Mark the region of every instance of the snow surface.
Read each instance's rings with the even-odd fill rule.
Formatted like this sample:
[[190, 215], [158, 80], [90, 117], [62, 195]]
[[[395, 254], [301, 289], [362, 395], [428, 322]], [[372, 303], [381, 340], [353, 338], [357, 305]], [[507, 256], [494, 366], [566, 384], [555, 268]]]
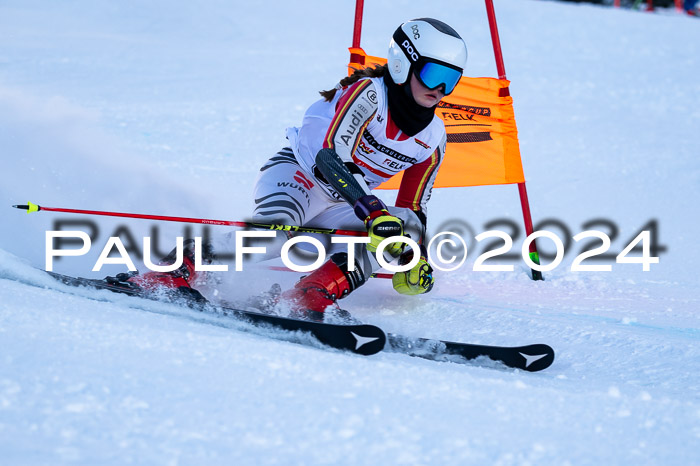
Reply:
[[[284, 128], [299, 123], [305, 108], [344, 74], [352, 32], [353, 2], [306, 1], [303, 14], [295, 2], [75, 1], [5, 0], [0, 6], [0, 143], [3, 170], [0, 197], [4, 206], [0, 243], [0, 464], [700, 464], [700, 331], [697, 233], [699, 229], [700, 22], [672, 11], [650, 14], [585, 5], [525, 0], [496, 2], [499, 28], [515, 109], [533, 219], [558, 219], [576, 235], [593, 219], [607, 219], [620, 229], [610, 251], [619, 253], [648, 221], [657, 219], [659, 243], [667, 248], [647, 273], [638, 265], [613, 263], [612, 272], [570, 272], [578, 244], [544, 282], [532, 282], [520, 260], [512, 272], [472, 272], [480, 247], [471, 236], [468, 264], [457, 272], [438, 273], [435, 291], [423, 297], [399, 297], [385, 280], [375, 280], [343, 302], [359, 318], [403, 334], [498, 345], [549, 343], [558, 353], [552, 368], [537, 373], [433, 362], [391, 354], [362, 357], [269, 338], [228, 320], [122, 296], [59, 286], [33, 267], [44, 267], [44, 234], [58, 220], [97, 221], [100, 236], [90, 257], [60, 259], [56, 271], [96, 277], [122, 269], [111, 265], [99, 273], [88, 272], [110, 233], [125, 224], [137, 239], [156, 225], [163, 245], [184, 229], [182, 225], [40, 213], [28, 216], [9, 207], [29, 200], [40, 205], [239, 220], [249, 215], [253, 182], [260, 164], [285, 144]], [[469, 76], [496, 76], [483, 2], [432, 1], [428, 4], [390, 1], [366, 2], [362, 43], [369, 54], [383, 55], [394, 27], [406, 19], [430, 15], [450, 22], [469, 43]], [[436, 190], [430, 204], [431, 232], [447, 222], [466, 221], [477, 235], [494, 219], [522, 220], [515, 186]], [[258, 292], [274, 280], [290, 286], [298, 275], [257, 271], [234, 279], [246, 283], [231, 294]]]

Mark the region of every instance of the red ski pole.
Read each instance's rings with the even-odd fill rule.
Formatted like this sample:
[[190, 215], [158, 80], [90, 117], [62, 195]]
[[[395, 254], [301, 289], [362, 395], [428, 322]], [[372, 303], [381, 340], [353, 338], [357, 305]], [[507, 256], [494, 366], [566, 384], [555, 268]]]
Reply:
[[94, 215], [131, 218], [165, 221], [188, 223], [196, 223], [210, 225], [216, 225], [284, 231], [351, 236], [367, 236], [367, 232], [363, 231], [336, 229], [330, 229], [289, 225], [252, 222], [219, 220], [195, 218], [166, 216], [116, 212], [99, 211], [64, 208], [47, 207], [41, 206], [28, 202], [28, 205], [13, 205], [14, 208], [25, 210], [29, 213], [41, 211], [47, 211], [88, 215]]
[[[143, 214], [125, 213], [62, 208], [46, 207], [28, 202], [28, 205], [13, 205], [12, 207], [30, 212], [48, 211], [89, 215], [95, 215], [155, 220], [189, 223], [195, 223], [211, 225], [218, 225], [264, 229], [282, 231], [290, 231], [306, 233], [332, 234], [350, 236], [367, 236], [367, 232], [363, 231], [336, 229], [323, 229], [311, 227], [303, 227], [290, 225], [235, 221], [218, 220], [194, 218], [151, 215]], [[380, 273], [376, 273], [372, 276], [379, 278], [390, 279], [394, 274]], [[284, 267], [267, 266], [268, 269], [282, 271], [292, 271]]]

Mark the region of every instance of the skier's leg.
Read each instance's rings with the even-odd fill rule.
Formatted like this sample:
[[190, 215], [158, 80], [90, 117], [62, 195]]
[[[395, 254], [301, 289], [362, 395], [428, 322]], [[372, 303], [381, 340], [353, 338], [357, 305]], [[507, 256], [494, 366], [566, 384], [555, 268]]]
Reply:
[[[298, 164], [290, 148], [285, 148], [269, 159], [261, 168], [254, 189], [252, 222], [289, 225], [305, 225], [307, 220], [315, 216], [323, 210], [330, 198], [313, 176], [303, 170]], [[279, 257], [282, 246], [290, 237], [287, 232], [277, 231], [274, 239], [257, 239], [249, 241], [266, 248], [266, 253], [251, 255], [249, 260], [257, 262]], [[235, 248], [235, 230], [214, 239], [212, 243], [215, 251], [233, 252]]]
[[[324, 193], [320, 187], [316, 187], [312, 177], [304, 172], [297, 163], [290, 149], [285, 148], [269, 159], [261, 169], [255, 187], [255, 207], [253, 220], [266, 223], [276, 223], [297, 225], [302, 224], [309, 213], [314, 215], [322, 210]], [[128, 277], [128, 281], [148, 289], [192, 287], [197, 277], [202, 282], [211, 282], [211, 276], [196, 275], [194, 268], [194, 240], [188, 238], [185, 242], [183, 266], [172, 272], [149, 272], [139, 275]], [[203, 264], [220, 263], [216, 258], [217, 253], [233, 252], [235, 248], [235, 230], [229, 233], [215, 236], [209, 243], [203, 245]], [[268, 254], [262, 257], [252, 257], [258, 260], [279, 256], [279, 251], [288, 237], [280, 231], [272, 244], [268, 246]], [[167, 257], [161, 260], [161, 264], [174, 263], [175, 249]]]
[[[195, 239], [186, 239], [183, 244], [183, 251], [182, 263], [177, 269], [167, 272], [150, 271], [143, 274], [125, 273], [119, 274], [115, 277], [108, 277], [108, 280], [128, 282], [138, 286], [150, 292], [155, 292], [161, 289], [177, 291], [184, 297], [198, 301], [204, 301], [204, 297], [193, 287], [201, 276], [195, 269]], [[202, 244], [201, 259], [202, 264], [211, 264], [214, 258], [213, 252], [209, 244]], [[165, 266], [174, 264], [177, 259], [177, 248], [174, 248], [169, 254], [159, 261], [158, 266]]]
[[[322, 313], [339, 299], [343, 298], [365, 283], [372, 273], [381, 268], [374, 255], [362, 244], [334, 244], [327, 249], [331, 258], [322, 266], [297, 282], [294, 288], [283, 293], [281, 299], [295, 312], [306, 312], [308, 317], [322, 320]], [[310, 221], [318, 225], [336, 228], [360, 230], [365, 228], [363, 222], [356, 217], [352, 208], [347, 204], [334, 204]], [[420, 236], [422, 225], [417, 216], [409, 209], [390, 207], [390, 212], [404, 221], [405, 235], [417, 240]], [[392, 257], [384, 257], [389, 262]], [[355, 259], [351, 261], [351, 254]]]

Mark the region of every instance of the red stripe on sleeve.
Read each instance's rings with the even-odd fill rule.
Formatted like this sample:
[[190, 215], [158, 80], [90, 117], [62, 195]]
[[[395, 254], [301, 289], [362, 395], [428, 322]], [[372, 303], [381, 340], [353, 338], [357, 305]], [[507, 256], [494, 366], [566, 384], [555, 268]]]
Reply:
[[[325, 137], [323, 147], [326, 148], [334, 148], [334, 140], [340, 124], [347, 114], [351, 111], [352, 105], [362, 93], [366, 87], [372, 85], [371, 80], [362, 80], [353, 84], [341, 97], [336, 105], [336, 111]], [[356, 140], [354, 145], [358, 144]], [[357, 136], [362, 133], [358, 132]]]
[[428, 159], [405, 170], [403, 176], [395, 206], [400, 207], [409, 208], [415, 211], [419, 211], [424, 200], [426, 190], [432, 187], [431, 179], [435, 170], [437, 170], [440, 160], [437, 149]]

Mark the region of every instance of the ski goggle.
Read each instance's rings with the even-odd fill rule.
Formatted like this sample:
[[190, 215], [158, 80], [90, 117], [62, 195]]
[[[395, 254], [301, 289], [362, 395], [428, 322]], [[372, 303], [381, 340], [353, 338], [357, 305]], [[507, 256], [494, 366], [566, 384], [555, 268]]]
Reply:
[[452, 93], [462, 76], [462, 71], [461, 69], [433, 61], [423, 59], [424, 63], [415, 73], [421, 83], [427, 88], [431, 90], [436, 89], [443, 84], [445, 90], [443, 94], [448, 95]]

